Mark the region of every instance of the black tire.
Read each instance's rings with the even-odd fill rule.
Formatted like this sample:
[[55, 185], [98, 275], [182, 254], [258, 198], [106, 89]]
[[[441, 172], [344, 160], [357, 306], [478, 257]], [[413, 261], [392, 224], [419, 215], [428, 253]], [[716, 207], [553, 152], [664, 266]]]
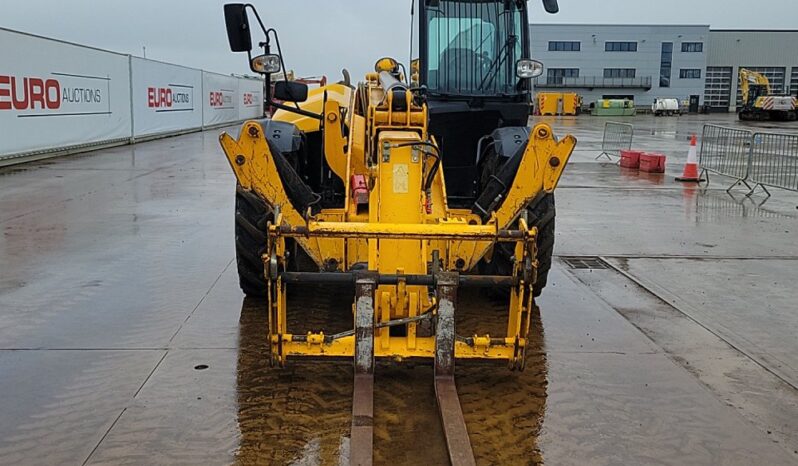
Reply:
[[[527, 217], [529, 226], [536, 226], [538, 230], [538, 268], [537, 279], [533, 287], [533, 296], [539, 297], [547, 284], [548, 276], [552, 263], [555, 238], [555, 218], [556, 214], [554, 194], [547, 194], [537, 202], [538, 203], [527, 208]], [[511, 275], [513, 270], [512, 257], [514, 253], [514, 247], [507, 243], [497, 243], [494, 249], [491, 262], [483, 261], [482, 273], [490, 275]]]
[[555, 230], [556, 218], [555, 198], [553, 193], [544, 196], [537, 205], [530, 207], [527, 211], [529, 225], [538, 227], [538, 263], [537, 279], [533, 288], [533, 295], [536, 297], [540, 296], [548, 281], [548, 275], [552, 265], [553, 254], [555, 241]]
[[273, 219], [272, 209], [258, 196], [237, 186], [235, 204], [235, 230], [236, 258], [240, 287], [247, 297], [264, 298], [267, 293], [267, 284], [264, 274], [263, 263], [261, 257], [266, 251], [267, 245], [266, 234], [265, 234], [267, 223]]

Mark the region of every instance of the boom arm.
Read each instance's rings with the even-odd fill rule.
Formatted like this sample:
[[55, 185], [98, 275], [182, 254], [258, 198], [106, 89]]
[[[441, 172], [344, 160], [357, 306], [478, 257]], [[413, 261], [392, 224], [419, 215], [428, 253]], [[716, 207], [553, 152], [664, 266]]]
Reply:
[[764, 87], [765, 91], [765, 95], [771, 95], [772, 93], [770, 84], [768, 78], [762, 74], [742, 67], [739, 72], [740, 90], [741, 88], [742, 98], [743, 102], [748, 102], [750, 94], [750, 86], [753, 85]]

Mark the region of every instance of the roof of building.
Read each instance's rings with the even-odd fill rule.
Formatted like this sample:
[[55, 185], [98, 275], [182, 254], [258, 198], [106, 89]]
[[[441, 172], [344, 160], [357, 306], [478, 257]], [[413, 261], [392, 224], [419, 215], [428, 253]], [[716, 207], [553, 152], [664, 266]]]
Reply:
[[757, 33], [797, 33], [798, 29], [710, 29], [710, 32], [734, 32]]
[[601, 27], [696, 27], [709, 28], [711, 25], [703, 24], [624, 24], [592, 23], [530, 23], [531, 26], [578, 26]]
[[710, 32], [728, 32], [732, 33], [736, 32], [747, 33], [798, 33], [798, 29], [762, 29], [730, 28], [713, 28], [709, 25], [705, 24], [619, 24], [597, 23], [530, 23], [530, 26], [545, 26], [547, 27], [560, 26], [606, 27], [617, 27], [621, 28], [630, 27], [695, 27], [710, 28]]

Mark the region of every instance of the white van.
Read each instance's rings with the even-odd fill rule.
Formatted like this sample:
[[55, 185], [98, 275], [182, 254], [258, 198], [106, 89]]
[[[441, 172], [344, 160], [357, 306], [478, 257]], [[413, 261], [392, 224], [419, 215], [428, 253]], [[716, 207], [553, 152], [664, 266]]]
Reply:
[[675, 114], [680, 116], [681, 111], [678, 99], [670, 98], [656, 98], [652, 106], [652, 112], [655, 116], [659, 116], [666, 115], [671, 116]]

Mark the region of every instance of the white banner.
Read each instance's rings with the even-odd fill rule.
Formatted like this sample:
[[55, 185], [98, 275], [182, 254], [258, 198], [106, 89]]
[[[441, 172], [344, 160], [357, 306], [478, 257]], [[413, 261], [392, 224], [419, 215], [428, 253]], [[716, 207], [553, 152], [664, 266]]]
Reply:
[[132, 137], [163, 135], [263, 117], [263, 80], [230, 76], [124, 55], [0, 28], [0, 116], [0, 161], [24, 154], [85, 148], [104, 143], [124, 143]]
[[203, 126], [210, 126], [222, 123], [233, 122], [239, 120], [239, 116], [238, 78], [203, 71], [202, 75], [203, 89]]
[[258, 119], [263, 117], [263, 110], [264, 106], [263, 99], [263, 89], [264, 81], [253, 79], [243, 79], [239, 78], [239, 95], [241, 100], [239, 103], [239, 113], [238, 120], [253, 119]]
[[131, 127], [129, 65], [127, 56], [0, 29], [0, 133], [0, 156], [12, 154], [94, 143], [130, 137]]
[[132, 74], [133, 132], [136, 137], [198, 128], [202, 127], [202, 71], [134, 57], [131, 62]]

